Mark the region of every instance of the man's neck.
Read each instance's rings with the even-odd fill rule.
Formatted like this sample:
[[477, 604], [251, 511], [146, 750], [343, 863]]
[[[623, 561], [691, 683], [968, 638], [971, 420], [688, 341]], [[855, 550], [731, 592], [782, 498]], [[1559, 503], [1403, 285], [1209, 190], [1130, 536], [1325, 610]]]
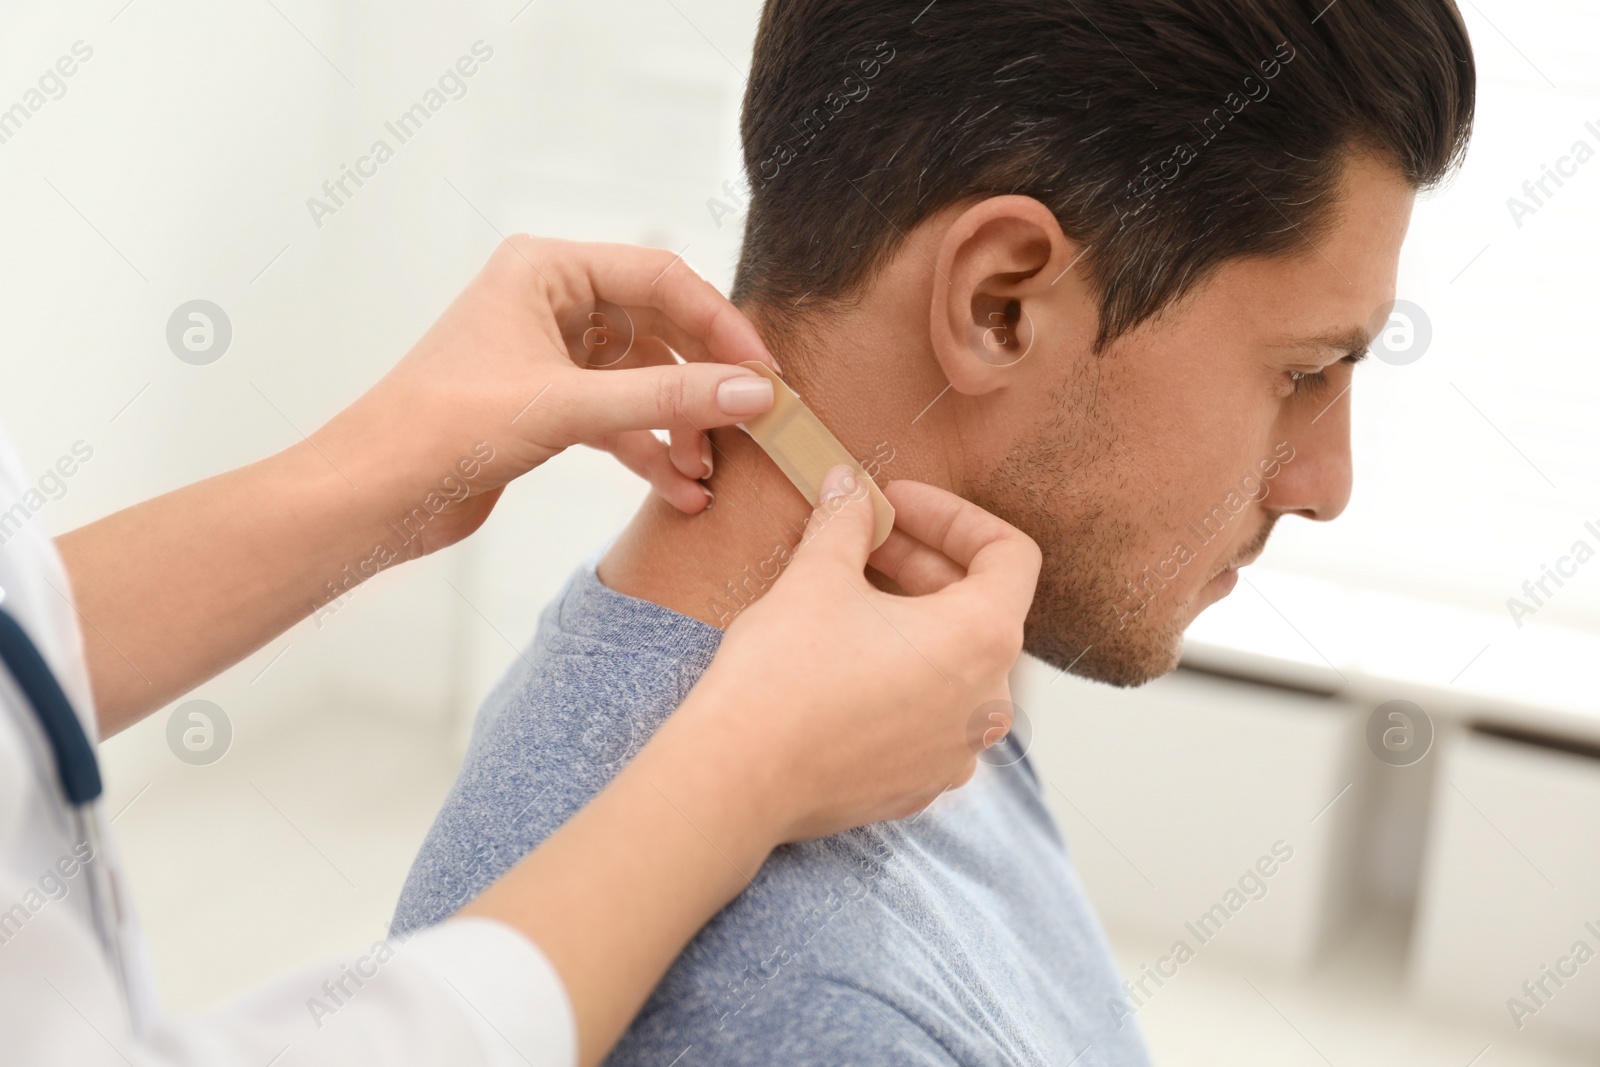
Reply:
[[[699, 515], [686, 516], [652, 495], [599, 564], [599, 577], [609, 587], [723, 628], [772, 584], [800, 540], [812, 508], [755, 441], [735, 427], [711, 432], [714, 448], [713, 505]], [[945, 383], [930, 355], [905, 345], [901, 338], [916, 336], [911, 330], [895, 331], [895, 315], [863, 308], [875, 317], [882, 333], [839, 322], [841, 337], [853, 337], [855, 344], [819, 361], [816, 375], [791, 369], [789, 381], [859, 463], [881, 484], [896, 478], [914, 478], [952, 488], [960, 457], [953, 452], [952, 396], [921, 418], [916, 417]]]
[[788, 559], [788, 552], [797, 544], [811, 510], [806, 501], [753, 440], [738, 429], [713, 431], [714, 454], [713, 505], [697, 516], [684, 515], [655, 495], [649, 497], [601, 562], [597, 573], [608, 588], [655, 603], [724, 629], [738, 613], [765, 592]]

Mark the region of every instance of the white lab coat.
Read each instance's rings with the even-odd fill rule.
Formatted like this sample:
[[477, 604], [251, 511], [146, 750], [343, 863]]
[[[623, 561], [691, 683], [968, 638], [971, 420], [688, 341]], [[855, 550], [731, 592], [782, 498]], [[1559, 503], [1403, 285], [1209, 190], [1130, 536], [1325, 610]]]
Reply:
[[[219, 1010], [200, 1016], [167, 1018], [159, 1013], [147, 959], [100, 803], [87, 813], [98, 828], [98, 850], [88, 862], [42, 729], [8, 671], [0, 669], [0, 1065], [119, 1065], [138, 1067], [306, 1067], [390, 1064], [513, 1067], [568, 1067], [576, 1061], [576, 1029], [565, 990], [546, 958], [533, 944], [503, 924], [480, 919], [450, 921], [392, 948], [323, 962], [271, 983]], [[82, 645], [64, 566], [24, 495], [30, 487], [4, 433], [0, 431], [0, 601], [28, 632], [72, 701], [91, 740], [98, 736]], [[108, 946], [99, 929], [114, 931]]]

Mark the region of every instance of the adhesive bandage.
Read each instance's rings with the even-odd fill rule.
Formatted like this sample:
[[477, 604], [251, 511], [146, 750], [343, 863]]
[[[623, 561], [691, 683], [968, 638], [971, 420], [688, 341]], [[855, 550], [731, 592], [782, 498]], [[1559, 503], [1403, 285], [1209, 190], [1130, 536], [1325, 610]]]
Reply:
[[774, 403], [770, 411], [738, 425], [757, 442], [813, 507], [818, 505], [823, 478], [830, 468], [842, 464], [851, 467], [872, 498], [875, 521], [873, 548], [881, 547], [894, 525], [895, 511], [875, 482], [793, 390], [764, 363], [750, 361], [740, 364], [768, 378], [774, 385]]

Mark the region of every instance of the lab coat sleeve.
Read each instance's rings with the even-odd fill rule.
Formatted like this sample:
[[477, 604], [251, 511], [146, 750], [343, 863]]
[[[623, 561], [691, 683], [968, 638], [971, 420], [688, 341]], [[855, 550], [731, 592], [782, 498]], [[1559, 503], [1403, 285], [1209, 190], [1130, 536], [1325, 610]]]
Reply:
[[483, 1065], [487, 1067], [569, 1067], [576, 1063], [576, 1033], [564, 986], [541, 952], [518, 933], [490, 919], [458, 919], [401, 941], [377, 941], [367, 952], [311, 967], [254, 991], [212, 1014], [164, 1019], [145, 1041], [152, 1066], [318, 1067], [354, 1064], [413, 1065]]
[[347, 1067], [361, 1064], [388, 1067], [572, 1067], [576, 1062], [576, 1032], [567, 996], [556, 974], [539, 950], [507, 926], [485, 919], [452, 920], [401, 943], [381, 941], [367, 951], [309, 966], [258, 988], [227, 1005], [208, 1013], [163, 1017], [142, 1035], [132, 1033], [113, 977], [92, 935], [52, 904], [0, 951], [0, 1063], [68, 1067]]

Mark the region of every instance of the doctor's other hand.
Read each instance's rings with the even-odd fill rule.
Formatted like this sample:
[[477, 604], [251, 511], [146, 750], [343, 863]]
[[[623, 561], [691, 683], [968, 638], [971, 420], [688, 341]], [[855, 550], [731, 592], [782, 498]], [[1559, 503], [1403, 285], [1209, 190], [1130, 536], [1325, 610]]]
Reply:
[[885, 491], [898, 511], [894, 538], [870, 557], [870, 563], [909, 595], [885, 593], [866, 579], [874, 519], [869, 496], [842, 465], [828, 473], [820, 503], [789, 566], [764, 596], [733, 620], [711, 667], [660, 733], [705, 746], [711, 766], [743, 769], [749, 799], [777, 835], [773, 844], [822, 836], [866, 823], [909, 816], [972, 777], [979, 749], [998, 740], [991, 732], [972, 737], [973, 712], [990, 701], [1009, 700], [1008, 674], [1018, 657], [1042, 557], [1028, 536], [974, 504], [928, 484], [898, 480]]
[[[615, 244], [580, 243], [517, 235], [502, 242], [479, 273], [403, 359], [377, 384], [310, 437], [310, 445], [342, 475], [395, 520], [423, 506], [432, 514], [420, 543], [423, 554], [453, 543], [482, 525], [505, 485], [574, 444], [587, 444], [611, 452], [679, 510], [694, 514], [708, 505], [710, 495], [698, 481], [711, 473], [712, 451], [704, 430], [736, 423], [771, 408], [772, 385], [738, 363], [750, 359], [777, 366], [749, 320], [711, 285], [670, 252]], [[670, 446], [650, 430], [671, 430]]]

